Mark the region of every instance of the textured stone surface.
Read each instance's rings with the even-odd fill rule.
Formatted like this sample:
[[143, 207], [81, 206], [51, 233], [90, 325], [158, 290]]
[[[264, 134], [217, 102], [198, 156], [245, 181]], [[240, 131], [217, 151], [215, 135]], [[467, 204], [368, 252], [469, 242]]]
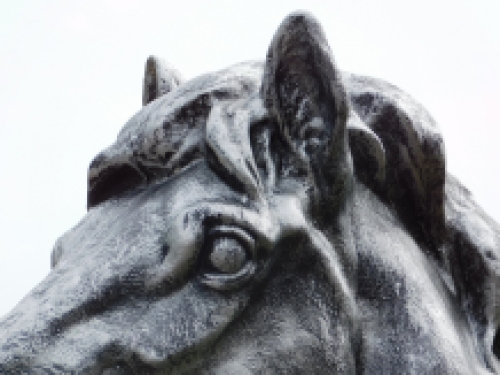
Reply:
[[293, 14], [285, 20], [272, 40], [265, 63], [244, 63], [185, 82], [159, 58], [148, 59], [143, 98], [145, 106], [124, 126], [115, 143], [96, 157], [89, 167], [88, 214], [57, 241], [53, 253], [51, 274], [0, 322], [0, 374], [325, 374], [500, 374], [498, 329], [500, 313], [500, 228], [475, 204], [469, 192], [445, 170], [443, 139], [432, 119], [419, 104], [391, 84], [338, 71], [319, 24], [308, 14]]

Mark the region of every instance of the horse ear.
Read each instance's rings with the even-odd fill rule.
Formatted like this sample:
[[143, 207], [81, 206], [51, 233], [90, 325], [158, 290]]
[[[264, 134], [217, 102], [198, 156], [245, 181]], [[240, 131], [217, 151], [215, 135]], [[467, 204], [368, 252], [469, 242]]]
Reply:
[[164, 61], [154, 56], [150, 56], [146, 63], [143, 90], [143, 105], [145, 105], [161, 96], [166, 94], [174, 89], [182, 83], [183, 81], [179, 72]]
[[346, 153], [347, 137], [346, 124], [348, 111], [347, 96], [341, 80], [340, 72], [336, 68], [330, 49], [320, 25], [312, 16], [306, 13], [294, 13], [285, 19], [276, 33], [269, 48], [265, 67], [261, 94], [268, 110], [276, 119], [285, 136], [295, 149], [307, 157], [316, 159], [325, 153]]

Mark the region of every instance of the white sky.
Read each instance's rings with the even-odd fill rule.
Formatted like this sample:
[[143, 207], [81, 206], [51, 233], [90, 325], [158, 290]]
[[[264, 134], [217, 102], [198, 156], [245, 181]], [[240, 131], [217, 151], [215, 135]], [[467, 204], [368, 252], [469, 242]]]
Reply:
[[146, 58], [152, 54], [160, 55], [176, 66], [187, 79], [208, 71], [221, 69], [239, 61], [264, 59], [269, 42], [282, 19], [294, 9], [308, 9], [322, 22], [339, 67], [344, 70], [385, 79], [406, 91], [423, 104], [435, 118], [444, 133], [449, 170], [468, 186], [488, 213], [500, 222], [500, 156], [498, 112], [500, 108], [500, 4], [500, 0], [408, 1], [369, 0], [347, 1], [272, 1], [207, 1], [135, 1], [131, 0], [43, 1], [2, 0], [0, 4], [0, 174], [0, 226], [0, 316], [9, 310], [49, 272], [50, 251], [57, 237], [75, 225], [86, 212], [86, 169], [93, 156], [113, 141], [119, 129], [141, 107], [142, 77]]

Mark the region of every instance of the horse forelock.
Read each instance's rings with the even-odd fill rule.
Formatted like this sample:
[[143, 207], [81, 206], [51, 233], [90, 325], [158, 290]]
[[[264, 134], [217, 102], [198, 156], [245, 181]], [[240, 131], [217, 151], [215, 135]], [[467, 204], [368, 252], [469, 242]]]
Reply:
[[[258, 184], [255, 171], [249, 171], [255, 163], [250, 142], [250, 126], [262, 118], [263, 107], [255, 109], [262, 76], [262, 63], [250, 62], [236, 65], [216, 73], [203, 75], [181, 85], [165, 95], [151, 102], [128, 121], [119, 134], [114, 144], [96, 156], [90, 165], [88, 175], [88, 206], [92, 207], [126, 190], [150, 183], [159, 179], [172, 176], [195, 161], [201, 159], [209, 159], [219, 165], [215, 169], [229, 171], [247, 186]], [[246, 109], [250, 116], [248, 124], [241, 118], [236, 123], [227, 119], [235, 114], [240, 117], [244, 111], [237, 106], [251, 106]], [[239, 163], [240, 157], [224, 158], [223, 155], [232, 155], [241, 151], [245, 152], [245, 163]], [[123, 179], [124, 173], [126, 182], [116, 190], [111, 186], [116, 184], [117, 176]], [[218, 109], [223, 109], [234, 113], [223, 115]], [[256, 113], [260, 119], [254, 118]]]

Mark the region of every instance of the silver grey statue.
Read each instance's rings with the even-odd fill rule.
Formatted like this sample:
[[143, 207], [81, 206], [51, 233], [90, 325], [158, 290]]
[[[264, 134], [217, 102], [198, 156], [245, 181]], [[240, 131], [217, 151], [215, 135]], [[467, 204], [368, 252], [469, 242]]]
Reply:
[[185, 375], [330, 374], [410, 374], [473, 375], [500, 374], [498, 329], [500, 317], [500, 228], [474, 202], [469, 192], [446, 171], [443, 140], [435, 123], [425, 110], [410, 97], [386, 82], [338, 71], [319, 23], [309, 14], [295, 13], [285, 19], [271, 42], [265, 62], [243, 63], [184, 82], [179, 73], [154, 56], [147, 60], [142, 109], [123, 127], [115, 143], [92, 160], [88, 174], [88, 214], [55, 243], [50, 274], [0, 322], [0, 374], [79, 374], [94, 375], [166, 374]]

